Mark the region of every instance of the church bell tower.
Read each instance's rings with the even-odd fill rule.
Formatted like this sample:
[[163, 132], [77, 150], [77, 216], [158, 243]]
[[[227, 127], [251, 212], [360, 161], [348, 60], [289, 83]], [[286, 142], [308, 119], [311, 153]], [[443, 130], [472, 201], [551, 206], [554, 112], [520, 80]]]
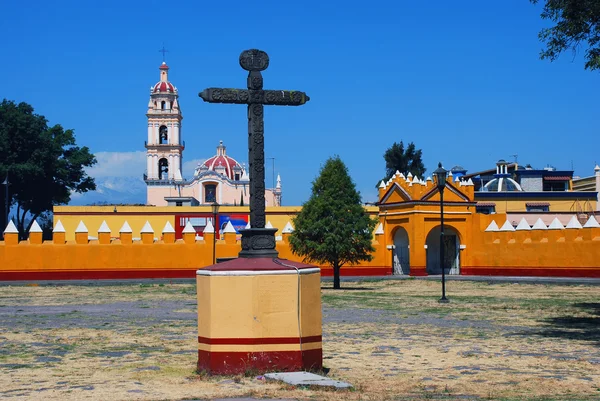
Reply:
[[184, 144], [181, 139], [181, 124], [182, 116], [178, 101], [178, 90], [168, 79], [168, 72], [169, 68], [165, 62], [159, 67], [160, 75], [160, 81], [151, 87], [147, 113], [148, 123], [148, 136], [145, 146], [147, 150], [147, 172], [144, 178], [147, 185], [160, 184], [176, 181], [183, 181], [181, 173], [182, 165], [182, 153], [184, 149]]

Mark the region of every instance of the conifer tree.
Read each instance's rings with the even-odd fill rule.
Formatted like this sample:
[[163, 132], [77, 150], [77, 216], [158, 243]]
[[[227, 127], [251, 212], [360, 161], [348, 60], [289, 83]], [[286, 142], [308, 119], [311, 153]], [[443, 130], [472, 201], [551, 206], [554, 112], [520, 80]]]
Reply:
[[313, 182], [311, 198], [303, 205], [301, 212], [292, 220], [295, 228], [289, 239], [292, 252], [302, 257], [309, 263], [326, 264], [332, 266], [334, 274], [334, 289], [340, 289], [340, 269], [343, 265], [350, 264], [371, 260], [374, 249], [372, 245], [372, 234], [376, 221], [370, 218], [361, 203], [360, 193], [356, 190], [355, 185], [348, 173], [348, 169], [340, 158], [336, 156], [327, 160], [319, 175]]
[[[426, 171], [422, 159], [422, 149], [417, 149], [413, 142], [410, 142], [406, 148], [405, 147], [403, 141], [399, 143], [394, 142], [391, 147], [387, 149], [383, 156], [386, 163], [386, 174], [382, 181], [388, 181], [395, 173], [397, 171], [404, 174], [410, 173], [414, 176], [423, 177]], [[376, 187], [380, 185], [381, 179], [376, 183]]]

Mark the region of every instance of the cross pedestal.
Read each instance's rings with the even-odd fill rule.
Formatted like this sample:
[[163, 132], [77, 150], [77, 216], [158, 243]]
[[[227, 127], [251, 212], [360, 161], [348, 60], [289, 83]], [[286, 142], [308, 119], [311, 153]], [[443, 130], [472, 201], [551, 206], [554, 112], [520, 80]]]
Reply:
[[242, 52], [239, 59], [241, 67], [249, 72], [246, 89], [207, 88], [198, 95], [205, 101], [213, 103], [246, 104], [248, 109], [248, 138], [250, 181], [250, 228], [242, 231], [242, 247], [239, 258], [197, 270], [198, 317], [198, 370], [214, 374], [238, 374], [252, 371], [279, 370], [318, 370], [322, 368], [320, 268], [277, 258], [275, 235], [276, 229], [265, 228], [264, 105], [300, 106], [310, 99], [304, 92], [278, 90], [264, 90], [261, 72], [269, 66], [269, 58], [265, 52], [253, 49]]

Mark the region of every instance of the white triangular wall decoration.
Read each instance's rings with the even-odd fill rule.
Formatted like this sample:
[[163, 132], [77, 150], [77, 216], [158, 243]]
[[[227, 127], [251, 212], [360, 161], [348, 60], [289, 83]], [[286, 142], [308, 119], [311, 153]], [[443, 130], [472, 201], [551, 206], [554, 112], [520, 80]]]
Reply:
[[600, 225], [593, 215], [590, 215], [589, 219], [587, 221], [583, 226], [583, 228], [596, 228], [600, 227]]
[[39, 233], [43, 232], [41, 228], [37, 222], [38, 221], [34, 220], [30, 228], [29, 233]]
[[567, 229], [579, 229], [583, 228], [582, 226], [575, 215], [569, 220], [569, 221], [566, 226]]
[[516, 228], [516, 230], [531, 230], [531, 227], [524, 217], [523, 217], [519, 223]]
[[548, 227], [548, 229], [564, 229], [564, 227], [557, 217], [556, 216]]
[[485, 231], [488, 232], [492, 232], [499, 231], [499, 228], [497, 224], [493, 219], [492, 221], [488, 226]]

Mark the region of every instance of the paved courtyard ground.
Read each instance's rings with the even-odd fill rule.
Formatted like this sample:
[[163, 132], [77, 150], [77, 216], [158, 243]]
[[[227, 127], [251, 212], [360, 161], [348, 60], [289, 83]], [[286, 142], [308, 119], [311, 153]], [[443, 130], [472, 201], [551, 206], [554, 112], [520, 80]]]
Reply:
[[206, 377], [195, 373], [197, 350], [195, 286], [193, 282], [110, 283], [0, 286], [0, 398], [12, 400], [38, 399], [51, 400], [181, 400], [244, 397], [314, 400], [600, 400], [600, 287], [584, 285], [526, 284], [453, 281], [446, 283], [451, 304], [439, 305], [440, 283], [436, 281], [410, 279], [398, 281], [343, 282], [341, 291], [332, 291], [330, 282], [322, 284], [324, 363], [331, 377], [353, 383], [355, 391], [335, 391], [309, 388], [298, 389], [277, 383], [267, 382], [256, 376]]

